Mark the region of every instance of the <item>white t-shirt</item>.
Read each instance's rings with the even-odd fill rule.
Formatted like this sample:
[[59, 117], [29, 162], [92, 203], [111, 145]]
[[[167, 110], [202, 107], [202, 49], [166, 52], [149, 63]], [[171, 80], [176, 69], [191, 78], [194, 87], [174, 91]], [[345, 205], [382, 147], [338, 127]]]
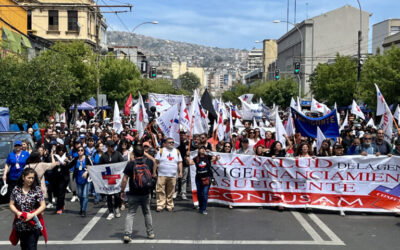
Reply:
[[175, 177], [177, 176], [178, 164], [180, 162], [182, 162], [182, 158], [180, 154], [178, 154], [178, 150], [174, 148], [170, 150], [167, 148], [163, 148], [162, 151], [163, 151], [161, 156], [160, 154], [161, 150], [156, 155], [155, 159], [159, 161], [158, 168], [158, 176]]
[[87, 124], [85, 120], [79, 121], [81, 120], [77, 120], [75, 125], [80, 128], [83, 126], [85, 126], [86, 128]]

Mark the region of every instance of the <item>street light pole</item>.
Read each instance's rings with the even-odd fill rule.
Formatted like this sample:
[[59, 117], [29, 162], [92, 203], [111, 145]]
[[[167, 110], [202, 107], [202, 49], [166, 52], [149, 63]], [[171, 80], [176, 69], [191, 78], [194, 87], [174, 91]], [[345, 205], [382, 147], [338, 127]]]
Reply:
[[361, 74], [361, 50], [362, 32], [362, 12], [361, 5], [359, 0], [357, 0], [359, 6], [360, 12], [360, 30], [358, 32], [358, 60], [357, 77], [357, 81], [360, 82]]
[[[135, 30], [139, 27], [145, 24], [157, 24], [160, 22], [156, 21], [146, 21], [148, 22], [143, 22], [137, 25], [132, 29], [133, 30], [130, 32], [134, 34]], [[130, 50], [128, 47], [129, 59], [131, 61], [132, 61], [131, 58]], [[138, 63], [137, 61], [137, 57], [136, 60], [137, 64]]]
[[[303, 49], [303, 45], [304, 39], [302, 34], [297, 24], [292, 23], [287, 21], [281, 20], [274, 20], [273, 23], [279, 23], [284, 22], [292, 25], [296, 28], [299, 33], [301, 38], [300, 45], [301, 46], [300, 51], [300, 66], [302, 63]], [[298, 75], [299, 91], [298, 95], [301, 97], [301, 80], [300, 75]]]

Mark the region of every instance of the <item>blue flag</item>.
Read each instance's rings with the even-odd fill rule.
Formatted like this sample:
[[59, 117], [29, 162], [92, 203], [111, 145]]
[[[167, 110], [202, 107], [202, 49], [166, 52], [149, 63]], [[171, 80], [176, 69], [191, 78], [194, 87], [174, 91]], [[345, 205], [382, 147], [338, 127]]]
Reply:
[[291, 108], [292, 115], [294, 120], [296, 131], [297, 132], [301, 133], [302, 136], [312, 137], [313, 138], [317, 138], [317, 127], [319, 127], [327, 139], [328, 138], [335, 138], [340, 136], [339, 131], [339, 127], [336, 114], [336, 110], [333, 110], [328, 114], [322, 117], [314, 118], [308, 117], [300, 113], [295, 109]]

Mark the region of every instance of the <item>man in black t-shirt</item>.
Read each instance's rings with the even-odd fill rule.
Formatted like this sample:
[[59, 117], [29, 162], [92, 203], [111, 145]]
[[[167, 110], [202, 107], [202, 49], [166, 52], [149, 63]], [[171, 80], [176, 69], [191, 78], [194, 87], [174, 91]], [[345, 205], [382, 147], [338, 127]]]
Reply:
[[[124, 171], [124, 176], [122, 180], [121, 186], [121, 190], [125, 190], [126, 185], [129, 179], [129, 192], [127, 192], [128, 198], [128, 210], [125, 223], [125, 228], [124, 243], [129, 243], [131, 240], [131, 236], [133, 229], [133, 225], [134, 217], [136, 213], [138, 207], [141, 206], [144, 215], [147, 234], [149, 239], [154, 239], [155, 237], [152, 225], [152, 218], [150, 210], [151, 191], [152, 187], [138, 189], [134, 184], [134, 174], [135, 166], [139, 164], [141, 165], [146, 164], [151, 172], [153, 168], [153, 162], [148, 159], [143, 157], [144, 153], [144, 149], [142, 145], [136, 145], [134, 151], [135, 161], [129, 162], [126, 167]], [[121, 199], [124, 200], [124, 192], [121, 192]], [[151, 179], [151, 173], [150, 176]]]

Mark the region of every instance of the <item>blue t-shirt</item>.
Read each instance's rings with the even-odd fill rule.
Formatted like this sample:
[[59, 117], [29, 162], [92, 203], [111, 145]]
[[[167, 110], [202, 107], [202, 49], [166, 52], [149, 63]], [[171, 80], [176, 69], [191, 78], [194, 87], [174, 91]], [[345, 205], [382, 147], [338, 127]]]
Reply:
[[82, 161], [77, 160], [77, 163], [75, 167], [77, 175], [76, 176], [76, 183], [82, 185], [87, 183], [87, 178], [83, 178], [82, 176], [86, 171], [86, 159], [81, 162]]
[[15, 152], [16, 151], [11, 151], [13, 152], [10, 152], [7, 158], [6, 163], [7, 164], [10, 166], [10, 171], [9, 178], [14, 181], [18, 179], [20, 176], [26, 164], [26, 160], [28, 159], [29, 155], [30, 154], [26, 151], [21, 151], [21, 152], [18, 157]]

